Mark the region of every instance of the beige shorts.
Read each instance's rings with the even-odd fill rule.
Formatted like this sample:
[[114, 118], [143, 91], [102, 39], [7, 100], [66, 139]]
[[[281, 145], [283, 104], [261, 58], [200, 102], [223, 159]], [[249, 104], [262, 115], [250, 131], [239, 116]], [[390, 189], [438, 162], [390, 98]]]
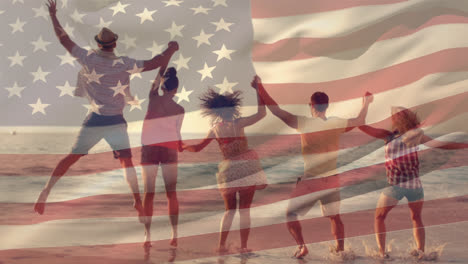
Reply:
[[[304, 215], [319, 201], [321, 206], [322, 216], [331, 216], [338, 215], [340, 211], [340, 202], [341, 200], [339, 187], [337, 187], [334, 178], [325, 177], [316, 179], [303, 181], [298, 180], [296, 187], [291, 194], [288, 205], [288, 215]], [[317, 183], [318, 184], [322, 185], [321, 190], [316, 190]], [[326, 188], [328, 184], [330, 188]]]

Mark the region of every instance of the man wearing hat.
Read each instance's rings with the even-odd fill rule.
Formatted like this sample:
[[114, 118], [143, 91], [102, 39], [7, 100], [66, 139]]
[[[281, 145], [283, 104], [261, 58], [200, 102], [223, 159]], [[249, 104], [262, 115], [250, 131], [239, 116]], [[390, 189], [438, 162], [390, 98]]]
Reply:
[[124, 175], [133, 194], [134, 206], [142, 221], [143, 211], [136, 174], [131, 158], [132, 157], [127, 130], [127, 124], [123, 116], [123, 110], [126, 104], [133, 99], [129, 91], [130, 75], [136, 73], [152, 70], [168, 63], [171, 57], [178, 49], [178, 42], [168, 42], [168, 48], [162, 53], [149, 60], [137, 60], [123, 56], [119, 57], [114, 54], [114, 50], [118, 36], [108, 28], [104, 28], [94, 37], [100, 49], [88, 51], [80, 47], [73, 42], [60, 24], [56, 16], [57, 6], [56, 0], [49, 0], [47, 4], [55, 32], [60, 42], [71, 55], [83, 66], [78, 75], [75, 96], [86, 97], [90, 103], [90, 113], [84, 121], [78, 137], [72, 149], [71, 153], [60, 161], [37, 199], [34, 209], [38, 214], [43, 214], [47, 198], [51, 189], [60, 178], [76, 162], [83, 156], [87, 154], [90, 149], [102, 139], [106, 140], [113, 149], [114, 157], [119, 159], [124, 171]]

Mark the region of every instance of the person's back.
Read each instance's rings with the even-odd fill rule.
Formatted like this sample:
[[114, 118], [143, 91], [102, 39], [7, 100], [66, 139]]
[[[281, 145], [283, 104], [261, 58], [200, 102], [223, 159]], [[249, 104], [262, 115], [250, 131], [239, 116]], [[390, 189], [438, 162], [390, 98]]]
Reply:
[[143, 126], [142, 135], [142, 145], [158, 145], [177, 149], [177, 142], [179, 139], [180, 129], [179, 125], [184, 114], [184, 108], [172, 100], [172, 98], [168, 98], [164, 96], [152, 96], [149, 103]]
[[244, 133], [244, 128], [239, 126], [235, 120], [230, 122], [219, 122], [213, 127], [213, 131], [215, 135], [220, 149], [223, 155], [224, 159], [234, 159], [249, 150], [247, 140]]
[[117, 115], [122, 113], [126, 103], [131, 96], [129, 91], [130, 75], [134, 67], [143, 69], [143, 62], [126, 57], [118, 57], [111, 51], [98, 50], [88, 51], [80, 48], [77, 46], [72, 50], [72, 54], [79, 59], [78, 60], [83, 67], [78, 74], [77, 87], [75, 95], [86, 97], [99, 105], [99, 114], [106, 115]]
[[298, 117], [298, 126], [297, 130], [301, 133], [301, 147], [304, 160], [304, 172], [306, 177], [312, 177], [327, 176], [336, 174], [337, 162], [340, 138], [341, 134], [345, 132], [348, 120], [334, 117], [324, 119], [316, 117]]

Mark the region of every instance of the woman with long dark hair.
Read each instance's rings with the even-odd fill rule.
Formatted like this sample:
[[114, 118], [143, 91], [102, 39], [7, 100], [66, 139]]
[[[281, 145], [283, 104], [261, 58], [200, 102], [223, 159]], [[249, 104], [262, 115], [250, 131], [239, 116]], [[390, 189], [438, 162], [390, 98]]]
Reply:
[[[190, 146], [184, 146], [184, 149], [193, 152], [198, 152], [208, 145], [214, 139], [216, 139], [224, 159], [218, 166], [217, 181], [219, 189], [224, 201], [225, 207], [225, 212], [222, 218], [220, 226], [220, 236], [217, 251], [222, 253], [227, 251], [226, 242], [236, 209], [237, 205], [237, 193], [239, 197], [240, 231], [241, 241], [241, 246], [240, 251], [243, 253], [251, 251], [247, 248], [247, 243], [250, 230], [250, 207], [256, 190], [266, 188], [266, 178], [260, 163], [258, 156], [255, 151], [249, 149], [247, 141], [244, 132], [244, 128], [256, 123], [266, 115], [266, 111], [264, 103], [257, 95], [258, 105], [257, 113], [247, 117], [241, 117], [240, 110], [240, 106], [241, 100], [239, 91], [231, 93], [219, 94], [211, 89], [201, 97], [203, 113], [204, 116], [209, 116], [212, 120], [212, 127], [207, 136], [201, 143]], [[259, 82], [259, 78], [255, 77], [251, 84], [255, 89]]]
[[[145, 224], [145, 247], [151, 247], [151, 235], [150, 231], [153, 212], [153, 202], [155, 193], [155, 182], [159, 165], [161, 166], [168, 202], [168, 212], [172, 229], [172, 237], [170, 243], [172, 247], [177, 247], [177, 230], [179, 207], [176, 191], [177, 175], [178, 151], [182, 151], [181, 144], [181, 128], [184, 116], [184, 108], [178, 104], [173, 100], [179, 84], [176, 69], [172, 67], [166, 70], [167, 63], [160, 70], [154, 82], [149, 95], [149, 103], [147, 113], [144, 121], [142, 135], [142, 154], [141, 158], [142, 168], [142, 176], [144, 183], [144, 193], [143, 204], [146, 217]], [[159, 87], [162, 91], [162, 95], [159, 95]]]

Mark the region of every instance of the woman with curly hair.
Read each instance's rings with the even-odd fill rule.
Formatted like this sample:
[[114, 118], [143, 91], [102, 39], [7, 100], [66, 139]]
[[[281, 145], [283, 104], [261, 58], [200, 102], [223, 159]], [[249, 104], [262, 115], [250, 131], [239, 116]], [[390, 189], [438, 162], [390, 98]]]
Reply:
[[[250, 207], [256, 190], [266, 188], [266, 178], [257, 155], [255, 151], [249, 149], [247, 141], [244, 132], [244, 128], [256, 123], [266, 115], [266, 111], [264, 103], [257, 95], [258, 105], [257, 113], [247, 117], [241, 117], [240, 110], [240, 106], [241, 100], [239, 91], [231, 93], [220, 94], [210, 89], [206, 94], [201, 97], [203, 111], [203, 115], [211, 117], [212, 121], [212, 127], [207, 136], [201, 143], [190, 146], [184, 146], [184, 149], [193, 152], [198, 152], [208, 145], [214, 139], [216, 139], [224, 159], [218, 166], [217, 181], [220, 192], [224, 200], [225, 206], [225, 212], [222, 218], [220, 228], [220, 236], [217, 251], [222, 253], [227, 251], [226, 244], [227, 237], [235, 214], [237, 203], [237, 194], [239, 194], [239, 205], [241, 246], [240, 251], [243, 253], [251, 251], [247, 248], [247, 242], [250, 230]], [[260, 80], [256, 75], [251, 84], [253, 88], [256, 88]]]
[[424, 258], [425, 238], [425, 231], [421, 216], [424, 200], [424, 192], [419, 176], [418, 144], [424, 144], [430, 147], [445, 149], [454, 149], [467, 148], [468, 145], [461, 143], [437, 142], [425, 134], [420, 127], [420, 122], [418, 116], [411, 110], [401, 107], [392, 107], [391, 110], [392, 131], [375, 128], [365, 125], [359, 127], [362, 131], [371, 136], [385, 141], [385, 164], [387, 180], [389, 187], [384, 190], [380, 196], [376, 208], [374, 225], [377, 243], [379, 248], [379, 253], [382, 258], [390, 258], [385, 251], [386, 229], [384, 221], [387, 215], [398, 203], [402, 198], [407, 197], [413, 225], [413, 234], [416, 241], [417, 248], [410, 253], [419, 259]]

